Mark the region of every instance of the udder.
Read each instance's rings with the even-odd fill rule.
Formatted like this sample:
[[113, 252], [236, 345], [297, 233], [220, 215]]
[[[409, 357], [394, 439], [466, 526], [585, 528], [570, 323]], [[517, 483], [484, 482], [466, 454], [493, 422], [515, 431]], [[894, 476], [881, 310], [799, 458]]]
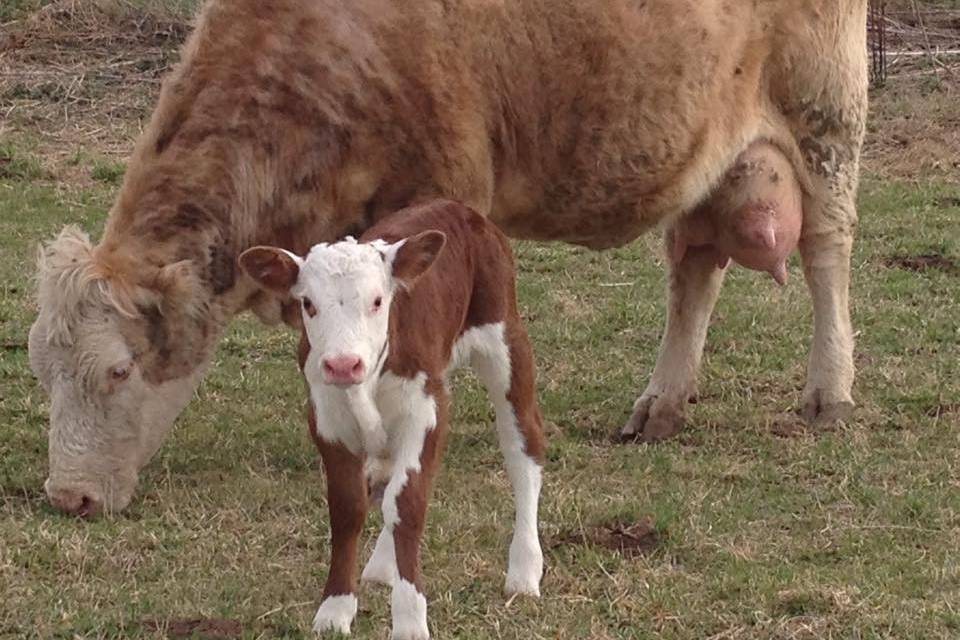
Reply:
[[757, 142], [743, 152], [726, 175], [717, 191], [700, 207], [677, 222], [672, 231], [673, 242], [668, 251], [670, 259], [675, 262], [682, 260], [689, 246], [707, 248], [714, 252], [718, 266], [723, 268], [732, 260], [747, 268], [767, 272], [781, 285], [786, 282], [787, 274], [786, 260], [798, 245], [802, 224], [802, 203], [801, 190], [790, 162], [777, 148], [767, 142]]

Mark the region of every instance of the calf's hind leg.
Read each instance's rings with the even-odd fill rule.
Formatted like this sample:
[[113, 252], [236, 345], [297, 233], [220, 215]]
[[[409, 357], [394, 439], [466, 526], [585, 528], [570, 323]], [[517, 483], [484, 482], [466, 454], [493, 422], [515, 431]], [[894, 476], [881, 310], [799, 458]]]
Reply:
[[539, 596], [539, 585], [543, 570], [543, 559], [538, 532], [538, 505], [541, 486], [544, 445], [542, 418], [537, 404], [533, 356], [526, 332], [518, 319], [478, 329], [490, 333], [479, 340], [471, 359], [474, 370], [487, 389], [495, 409], [498, 438], [504, 456], [507, 473], [513, 489], [516, 509], [513, 539], [510, 546], [505, 591], [508, 595], [519, 594]]

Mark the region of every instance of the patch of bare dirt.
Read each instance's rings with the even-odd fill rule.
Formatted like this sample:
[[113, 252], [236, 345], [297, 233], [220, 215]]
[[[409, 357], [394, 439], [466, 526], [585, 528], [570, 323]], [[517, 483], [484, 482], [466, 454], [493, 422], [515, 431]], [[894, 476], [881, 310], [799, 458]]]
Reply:
[[614, 522], [593, 527], [583, 532], [572, 532], [559, 535], [551, 546], [555, 548], [571, 545], [580, 546], [592, 546], [601, 547], [616, 552], [625, 557], [629, 558], [649, 554], [658, 549], [665, 539], [665, 533], [656, 528], [652, 518], [648, 516], [634, 523]]
[[960, 402], [949, 402], [945, 403], [939, 403], [931, 407], [926, 411], [926, 415], [930, 417], [938, 418], [947, 414], [960, 413]]
[[232, 639], [242, 636], [243, 630], [241, 623], [235, 620], [222, 618], [193, 618], [191, 619], [151, 620], [146, 620], [143, 624], [146, 629], [163, 633], [169, 638], [194, 638], [208, 640]]
[[176, 59], [178, 48], [189, 32], [189, 18], [152, 6], [147, 9], [115, 0], [57, 0], [22, 20], [2, 25], [0, 33], [0, 135], [9, 136], [12, 131], [32, 155], [39, 158], [57, 178], [71, 180], [78, 148], [122, 158], [129, 154], [142, 122], [150, 113], [162, 79]]
[[933, 270], [938, 270], [950, 274], [955, 274], [960, 272], [960, 266], [952, 259], [944, 256], [933, 254], [915, 255], [917, 256], [898, 255], [890, 256], [884, 259], [884, 265], [891, 268], [897, 268], [915, 272], [923, 272]]

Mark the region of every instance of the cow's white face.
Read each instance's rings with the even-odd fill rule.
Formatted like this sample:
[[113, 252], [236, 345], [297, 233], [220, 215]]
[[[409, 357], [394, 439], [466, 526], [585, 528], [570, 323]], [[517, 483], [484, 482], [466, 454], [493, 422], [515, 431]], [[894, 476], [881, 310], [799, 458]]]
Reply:
[[[29, 333], [29, 364], [50, 398], [49, 475], [44, 487], [53, 505], [66, 512], [85, 516], [125, 508], [134, 493], [139, 471], [154, 455], [201, 378], [202, 369], [191, 359], [181, 359], [181, 343], [193, 354], [206, 350], [184, 336], [200, 333], [168, 304], [164, 316], [156, 305], [171, 299], [133, 285], [127, 296], [102, 274], [87, 236], [75, 228], [68, 228], [41, 253], [38, 282], [39, 314]], [[180, 267], [154, 274], [152, 278], [179, 277]], [[206, 340], [212, 344], [215, 336], [212, 332]]]
[[300, 301], [304, 328], [310, 345], [310, 351], [304, 371], [309, 380], [344, 386], [360, 384], [379, 371], [386, 353], [389, 325], [389, 311], [393, 298], [399, 287], [409, 287], [433, 262], [444, 244], [445, 238], [441, 232], [429, 231], [391, 244], [380, 240], [361, 244], [351, 238], [331, 244], [317, 244], [304, 259], [284, 250], [270, 247], [254, 247], [240, 256], [241, 267], [261, 286], [277, 293], [288, 294]]

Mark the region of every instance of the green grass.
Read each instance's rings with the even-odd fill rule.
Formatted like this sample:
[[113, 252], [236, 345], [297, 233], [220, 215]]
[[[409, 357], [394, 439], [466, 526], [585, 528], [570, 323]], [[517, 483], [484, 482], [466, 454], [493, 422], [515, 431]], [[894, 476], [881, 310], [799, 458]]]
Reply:
[[[542, 527], [547, 567], [541, 600], [505, 602], [501, 592], [512, 507], [491, 426], [492, 411], [474, 381], [465, 375], [456, 383], [454, 426], [429, 517], [424, 556], [431, 628], [438, 638], [956, 638], [960, 632], [960, 406], [960, 276], [933, 269], [919, 272], [884, 266], [888, 256], [937, 253], [960, 263], [960, 227], [955, 185], [868, 182], [862, 190], [859, 238], [853, 265], [853, 310], [858, 336], [857, 417], [838, 431], [777, 437], [774, 427], [790, 421], [802, 387], [810, 328], [809, 300], [796, 263], [784, 290], [760, 275], [737, 269], [730, 274], [712, 325], [700, 384], [701, 402], [690, 408], [690, 426], [674, 441], [658, 446], [615, 446], [608, 441], [651, 371], [662, 325], [663, 277], [658, 244], [651, 236], [621, 250], [597, 254], [558, 245], [518, 244], [521, 303], [535, 347], [550, 444], [543, 496]], [[71, 221], [98, 235], [112, 194], [112, 184], [60, 190], [27, 172], [0, 178], [0, 637], [161, 637], [148, 622], [204, 617], [238, 620], [246, 637], [307, 637], [326, 571], [328, 525], [316, 455], [304, 431], [302, 386], [293, 362], [294, 336], [241, 317], [232, 326], [206, 379], [166, 445], [144, 474], [138, 497], [127, 513], [90, 522], [63, 517], [44, 504], [47, 400], [27, 369], [26, 334], [34, 312], [30, 296], [34, 245]], [[602, 548], [562, 543], [578, 532], [606, 522], [635, 520], [650, 514], [662, 538], [650, 555], [629, 559]], [[363, 588], [354, 637], [384, 639], [389, 622], [389, 596], [383, 589]], [[366, 551], [379, 519], [371, 516]]]

